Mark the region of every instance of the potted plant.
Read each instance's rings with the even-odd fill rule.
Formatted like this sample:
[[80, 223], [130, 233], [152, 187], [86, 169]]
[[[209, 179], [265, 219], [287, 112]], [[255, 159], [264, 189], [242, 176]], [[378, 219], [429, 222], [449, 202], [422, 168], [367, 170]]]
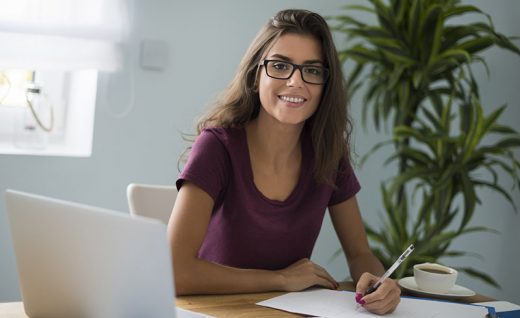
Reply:
[[[336, 31], [347, 35], [347, 46], [338, 51], [343, 62], [350, 61], [354, 66], [347, 76], [350, 97], [360, 90], [364, 90], [363, 123], [370, 117], [379, 132], [385, 124], [391, 132], [391, 138], [374, 146], [361, 162], [384, 146], [393, 147], [392, 154], [385, 162], [397, 164], [396, 175], [381, 183], [381, 193], [384, 207], [383, 228], [378, 228], [365, 224], [375, 254], [387, 269], [410, 243], [416, 244], [416, 250], [401, 266], [395, 274], [396, 279], [411, 274], [412, 265], [422, 262], [435, 262], [442, 257], [462, 257], [468, 253], [450, 249], [451, 242], [462, 234], [479, 231], [493, 231], [488, 227], [471, 226], [470, 222], [479, 202], [478, 187], [486, 187], [498, 192], [514, 206], [510, 192], [500, 184], [497, 171], [502, 170], [520, 187], [519, 167], [520, 163], [513, 153], [513, 148], [520, 146], [520, 135], [512, 128], [498, 123], [506, 106], [501, 106], [486, 114], [481, 104], [478, 84], [471, 69], [477, 62], [488, 67], [481, 53], [486, 49], [497, 46], [520, 55], [520, 50], [509, 38], [495, 31], [490, 17], [475, 6], [461, 4], [456, 0], [368, 0], [370, 4], [347, 6], [348, 14], [332, 17]], [[463, 272], [498, 287], [493, 278], [472, 268], [458, 268]], [[453, 18], [474, 13], [480, 20], [467, 24], [456, 24]], [[371, 25], [354, 17], [357, 11], [373, 14], [377, 22]]]

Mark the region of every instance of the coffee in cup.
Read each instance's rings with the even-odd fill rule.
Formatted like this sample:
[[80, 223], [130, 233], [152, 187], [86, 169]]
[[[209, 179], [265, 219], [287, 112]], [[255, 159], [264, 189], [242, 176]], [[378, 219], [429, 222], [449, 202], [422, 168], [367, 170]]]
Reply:
[[455, 269], [435, 263], [424, 263], [420, 264], [416, 264], [413, 269], [416, 283], [419, 289], [427, 292], [445, 294], [451, 290], [455, 284], [458, 273]]

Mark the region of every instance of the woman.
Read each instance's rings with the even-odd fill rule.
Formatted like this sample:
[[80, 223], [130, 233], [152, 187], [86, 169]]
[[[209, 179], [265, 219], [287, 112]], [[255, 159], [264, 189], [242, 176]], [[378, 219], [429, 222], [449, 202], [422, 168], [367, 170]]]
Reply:
[[[309, 260], [327, 207], [348, 262], [351, 276], [357, 283], [357, 294], [362, 293], [383, 274], [384, 268], [370, 251], [355, 196], [360, 187], [350, 165], [349, 147], [350, 125], [346, 110], [346, 94], [340, 65], [327, 23], [318, 14], [303, 10], [285, 10], [280, 12], [263, 27], [245, 54], [235, 77], [211, 110], [198, 124], [198, 135], [192, 147], [188, 161], [177, 181], [178, 194], [168, 228], [175, 270], [176, 291], [180, 294], [264, 292], [277, 290], [298, 291], [316, 285], [336, 290], [338, 284], [325, 269]], [[367, 310], [380, 314], [392, 312], [399, 302], [400, 289], [393, 280], [387, 279], [377, 291], [359, 300]]]

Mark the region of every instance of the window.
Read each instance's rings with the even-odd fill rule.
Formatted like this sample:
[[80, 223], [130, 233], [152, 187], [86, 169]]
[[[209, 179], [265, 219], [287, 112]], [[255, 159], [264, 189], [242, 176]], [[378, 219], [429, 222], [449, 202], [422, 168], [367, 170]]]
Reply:
[[[93, 131], [97, 77], [97, 71], [93, 70], [76, 71], [72, 72], [12, 70], [0, 73], [0, 93], [8, 91], [4, 98], [0, 94], [0, 153], [9, 154], [55, 155], [62, 156], [89, 156], [91, 152]], [[6, 88], [6, 81], [10, 82], [11, 88]]]
[[2, 45], [0, 52], [0, 153], [15, 154], [32, 154], [78, 156], [89, 156], [91, 152], [94, 120], [95, 101], [98, 73], [117, 70], [122, 63], [121, 45], [128, 27], [127, 3], [123, 0], [19, 0], [3, 3], [0, 12], [0, 41]]

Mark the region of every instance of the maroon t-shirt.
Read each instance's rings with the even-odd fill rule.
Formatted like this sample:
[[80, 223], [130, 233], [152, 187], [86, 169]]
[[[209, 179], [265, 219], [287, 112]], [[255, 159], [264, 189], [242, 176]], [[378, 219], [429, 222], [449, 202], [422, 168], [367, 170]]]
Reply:
[[192, 182], [210, 195], [215, 201], [208, 229], [199, 253], [200, 258], [213, 262], [234, 267], [276, 270], [284, 268], [302, 258], [310, 258], [314, 245], [319, 233], [327, 206], [335, 205], [352, 197], [359, 191], [360, 185], [350, 165], [344, 159], [340, 165], [340, 172], [335, 175], [337, 190], [330, 186], [317, 183], [313, 177], [314, 156], [310, 136], [304, 132], [302, 143], [302, 162], [299, 180], [290, 196], [284, 202], [267, 199], [256, 187], [254, 183], [247, 142], [245, 128], [213, 128], [203, 130], [194, 143], [187, 162], [176, 183], [179, 190], [184, 180]]

